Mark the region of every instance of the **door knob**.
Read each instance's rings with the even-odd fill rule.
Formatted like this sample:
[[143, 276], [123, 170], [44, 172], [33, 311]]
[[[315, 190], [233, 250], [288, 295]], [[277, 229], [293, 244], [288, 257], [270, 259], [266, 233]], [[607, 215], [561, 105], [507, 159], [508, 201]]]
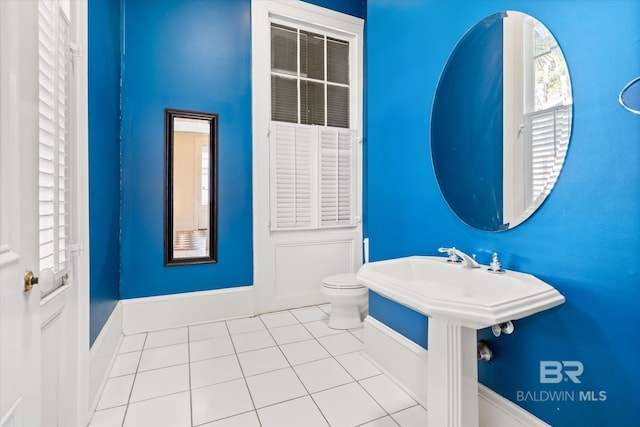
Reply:
[[34, 285], [39, 284], [41, 285], [41, 292], [48, 292], [53, 289], [54, 279], [54, 273], [50, 268], [46, 268], [41, 270], [39, 274], [40, 277], [36, 277], [31, 270], [27, 270], [24, 274], [24, 292], [30, 292]]
[[27, 292], [31, 291], [34, 285], [38, 283], [38, 278], [34, 276], [33, 272], [31, 270], [27, 270], [24, 274], [24, 291]]

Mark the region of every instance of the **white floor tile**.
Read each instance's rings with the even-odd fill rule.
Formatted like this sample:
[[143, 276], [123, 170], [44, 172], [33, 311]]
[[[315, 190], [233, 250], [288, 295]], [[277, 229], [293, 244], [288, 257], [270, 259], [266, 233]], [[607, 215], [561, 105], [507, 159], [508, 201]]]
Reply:
[[294, 369], [302, 382], [310, 393], [314, 393], [323, 390], [355, 381], [342, 366], [333, 358], [328, 358], [296, 366]]
[[252, 318], [247, 318], [230, 320], [226, 322], [230, 333], [233, 335], [238, 334], [266, 329], [265, 326], [259, 317], [250, 317]]
[[258, 375], [246, 378], [247, 383], [256, 408], [260, 408], [270, 405], [306, 395], [308, 393], [294, 372], [291, 368], [287, 368]]
[[326, 312], [315, 306], [311, 307], [289, 310], [300, 322], [305, 323], [315, 321], [324, 320], [328, 320], [328, 316]]
[[100, 411], [96, 411], [93, 416], [89, 427], [121, 427], [127, 407], [128, 406], [120, 406], [113, 408], [107, 409]]
[[184, 343], [188, 342], [188, 327], [181, 327], [183, 328], [178, 328], [149, 332], [146, 340], [144, 348], [151, 348]]
[[315, 340], [310, 340], [287, 344], [280, 346], [280, 348], [291, 365], [297, 365], [330, 357], [330, 354]]
[[[360, 426], [358, 427], [398, 427], [398, 424], [389, 416], [385, 416], [387, 417], [380, 418]], [[416, 424], [416, 427], [426, 427], [426, 424], [425, 424], [418, 426]]]
[[258, 420], [258, 417], [255, 411], [249, 412], [234, 416], [210, 423], [205, 424], [198, 427], [260, 427], [260, 424]]
[[191, 363], [191, 388], [194, 389], [219, 383], [225, 382], [231, 380], [242, 378], [242, 372], [236, 356], [234, 355], [227, 356], [205, 360], [197, 362]]
[[338, 361], [356, 380], [360, 380], [366, 378], [378, 375], [382, 372], [359, 352], [358, 352], [341, 355], [336, 357]]
[[215, 338], [192, 342], [190, 342], [190, 354], [189, 352], [190, 361], [192, 362], [223, 356], [234, 354], [234, 348], [230, 336], [225, 336], [223, 337]]
[[188, 344], [186, 343], [145, 349], [142, 353], [138, 370], [140, 372], [155, 369], [184, 364], [189, 362], [189, 357]]
[[331, 311], [331, 304], [329, 303], [325, 304], [323, 304], [316, 307], [320, 308], [323, 311], [329, 315], [330, 315]]
[[135, 375], [127, 375], [114, 378], [108, 379], [102, 392], [102, 394], [96, 409], [100, 410], [114, 407], [124, 405], [128, 403]]
[[328, 327], [328, 320], [319, 320], [317, 321], [312, 321], [304, 324], [305, 327], [315, 338], [344, 333], [343, 330], [332, 329]]
[[119, 349], [120, 354], [129, 352], [138, 351], [142, 350], [144, 345], [147, 334], [145, 332], [140, 334], [130, 335], [124, 336]]
[[395, 421], [402, 427], [422, 427], [427, 426], [428, 418], [427, 412], [421, 405], [417, 405], [410, 408], [401, 411], [392, 415]]
[[309, 333], [305, 327], [300, 324], [295, 324], [295, 325], [273, 328], [269, 330], [269, 331], [278, 345], [284, 344], [311, 339], [314, 337]]
[[312, 395], [312, 397], [332, 427], [337, 427], [356, 426], [382, 417], [386, 415], [384, 411], [366, 392], [359, 384], [355, 383], [345, 385], [320, 392]]
[[141, 351], [134, 351], [136, 352], [125, 353], [117, 355], [110, 373], [110, 378], [115, 377], [132, 374], [135, 374], [137, 370], [139, 361], [140, 359]]
[[385, 375], [374, 376], [360, 381], [360, 383], [371, 396], [389, 413], [393, 413], [410, 407], [416, 405], [416, 402], [405, 392]]
[[250, 376], [289, 367], [289, 363], [278, 347], [271, 347], [252, 351], [237, 354], [244, 376]]
[[269, 347], [277, 345], [266, 329], [258, 331], [250, 332], [234, 335], [231, 336], [237, 353], [248, 351]]
[[253, 410], [254, 408], [244, 379], [236, 380], [197, 389], [192, 391], [192, 408], [193, 424], [197, 426], [204, 423], [218, 420]]
[[189, 326], [189, 341], [191, 342], [216, 338], [224, 337], [229, 335], [229, 333], [225, 322], [217, 322], [213, 323], [209, 323]]
[[299, 398], [263, 408], [258, 410], [258, 413], [262, 427], [276, 427], [293, 426], [316, 427], [329, 427], [323, 416], [313, 401], [309, 396]]
[[349, 332], [342, 332], [344, 333], [318, 338], [318, 340], [325, 349], [326, 349], [334, 356], [360, 351], [363, 349], [363, 343], [356, 338]]
[[135, 402], [189, 390], [189, 366], [186, 364], [138, 373], [136, 377], [131, 395], [131, 402]]
[[127, 411], [123, 427], [138, 427], [142, 426], [165, 427], [191, 427], [190, 404], [189, 392], [183, 392], [131, 404]]
[[350, 329], [349, 332], [355, 336], [359, 341], [364, 342], [364, 328], [359, 328], [357, 329]]
[[296, 317], [295, 317], [288, 311], [282, 311], [284, 312], [279, 312], [264, 314], [260, 316], [265, 325], [269, 328], [276, 328], [284, 326], [294, 325], [299, 323]]

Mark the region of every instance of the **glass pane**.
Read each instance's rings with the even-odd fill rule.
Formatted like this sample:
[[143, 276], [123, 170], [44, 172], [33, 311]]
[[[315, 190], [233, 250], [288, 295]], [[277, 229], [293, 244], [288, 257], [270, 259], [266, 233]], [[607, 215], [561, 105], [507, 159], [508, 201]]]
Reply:
[[349, 84], [349, 43], [345, 41], [329, 38], [327, 40], [327, 80], [330, 82], [345, 84]]
[[301, 80], [300, 82], [301, 98], [300, 102], [301, 118], [301, 124], [325, 125], [324, 116], [324, 85], [325, 84]]
[[297, 80], [293, 79], [276, 76], [272, 76], [271, 81], [271, 102], [272, 120], [287, 122], [298, 123], [298, 111]]
[[297, 73], [297, 29], [271, 24], [271, 67], [272, 71], [296, 75]]
[[324, 80], [324, 37], [325, 36], [304, 31], [300, 31], [300, 72], [302, 77], [314, 79]]
[[327, 125], [330, 126], [348, 128], [350, 120], [349, 112], [350, 108], [349, 101], [349, 88], [344, 87], [328, 85], [327, 90]]

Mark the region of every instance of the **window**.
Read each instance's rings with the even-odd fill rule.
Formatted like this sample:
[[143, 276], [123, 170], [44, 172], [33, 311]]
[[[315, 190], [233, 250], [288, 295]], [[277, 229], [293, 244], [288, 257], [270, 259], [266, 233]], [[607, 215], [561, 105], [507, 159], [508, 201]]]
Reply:
[[201, 206], [208, 206], [209, 202], [209, 170], [210, 166], [209, 159], [209, 144], [201, 144], [201, 160], [200, 164], [201, 170]]
[[544, 25], [535, 20], [531, 26], [533, 77], [533, 102], [532, 111], [526, 114], [526, 128], [528, 132], [527, 138], [531, 148], [531, 180], [530, 193], [527, 198], [531, 201], [543, 200], [550, 191], [556, 181], [562, 167], [568, 147], [571, 127], [571, 118], [572, 98], [570, 81], [566, 62], [556, 40]]
[[321, 31], [272, 22], [270, 27], [271, 41], [271, 90], [270, 167], [271, 230], [330, 228], [356, 225], [356, 131], [350, 128], [351, 89], [350, 84], [350, 42]]
[[69, 171], [70, 160], [69, 155], [69, 82], [70, 78], [69, 1], [51, 0], [38, 0], [39, 42], [39, 245], [40, 269], [51, 268], [58, 280], [68, 273], [70, 252], [69, 247], [70, 230]]
[[271, 64], [272, 120], [294, 123], [329, 126], [348, 128], [350, 120], [349, 113], [350, 108], [349, 89], [349, 42], [314, 32], [288, 26], [271, 23]]

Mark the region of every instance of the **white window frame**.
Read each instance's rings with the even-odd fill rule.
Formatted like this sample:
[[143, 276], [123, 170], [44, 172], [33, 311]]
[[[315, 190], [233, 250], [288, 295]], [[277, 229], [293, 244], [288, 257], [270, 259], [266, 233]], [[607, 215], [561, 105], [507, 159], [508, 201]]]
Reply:
[[[252, 0], [252, 75], [253, 105], [253, 159], [270, 158], [269, 144], [261, 143], [269, 134], [272, 125], [271, 116], [271, 23], [299, 28], [349, 42], [349, 86], [350, 94], [349, 117], [349, 128], [334, 128], [351, 131], [357, 144], [361, 144], [362, 124], [363, 49], [363, 20], [347, 15], [303, 2]], [[355, 227], [359, 225], [362, 206], [361, 200], [362, 188], [361, 153], [354, 156], [354, 173], [358, 176], [354, 183], [353, 220], [350, 224], [321, 225], [318, 220], [320, 203], [318, 201], [312, 225], [301, 229], [317, 229]], [[260, 177], [266, 176], [262, 165], [254, 161], [254, 192], [254, 212], [273, 212], [270, 197], [271, 192], [270, 183], [260, 182]], [[271, 231], [284, 231], [288, 229], [275, 227], [267, 218], [265, 226]], [[257, 223], [262, 221], [254, 213], [254, 230], [262, 226]], [[318, 185], [316, 181], [314, 198], [318, 198]], [[332, 129], [332, 127], [320, 126], [320, 128]]]
[[[40, 258], [40, 269], [49, 268], [54, 272], [54, 284], [53, 289], [40, 289], [46, 293], [64, 284], [71, 270], [71, 222], [72, 154], [74, 150], [71, 144], [73, 71], [71, 46], [72, 28], [70, 5], [69, 0], [38, 0], [39, 56], [39, 99], [40, 161], [39, 165], [40, 177], [40, 208], [39, 212], [40, 228], [39, 236]], [[45, 214], [42, 205], [51, 204], [53, 212]], [[42, 68], [48, 61], [52, 69]], [[47, 163], [51, 163], [51, 171], [47, 173]], [[46, 175], [50, 175], [51, 183], [47, 183]], [[51, 216], [50, 226], [45, 218]], [[53, 39], [47, 40], [47, 31]], [[52, 261], [43, 262], [52, 256]], [[52, 246], [50, 251], [46, 246]]]

